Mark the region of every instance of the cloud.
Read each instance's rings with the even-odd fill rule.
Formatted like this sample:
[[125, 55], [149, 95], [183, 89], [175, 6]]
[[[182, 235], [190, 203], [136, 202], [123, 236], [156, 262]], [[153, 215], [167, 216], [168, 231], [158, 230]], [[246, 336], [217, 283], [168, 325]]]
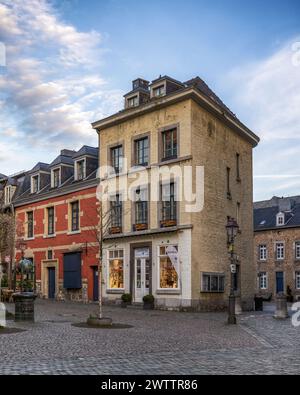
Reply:
[[228, 91], [234, 87], [239, 87], [229, 94], [232, 108], [236, 110], [243, 121], [255, 132], [261, 137], [261, 142], [254, 152], [254, 180], [255, 200], [267, 199], [277, 194], [281, 196], [300, 194], [300, 164], [299, 160], [300, 154], [300, 64], [296, 63], [298, 46], [294, 43], [300, 42], [299, 38], [293, 38], [267, 58], [236, 68], [229, 73], [226, 85]]
[[239, 87], [234, 98], [234, 102], [247, 109], [247, 114], [248, 122], [259, 134], [264, 140], [268, 140], [294, 138], [300, 139], [300, 64], [295, 63], [296, 51], [295, 43], [300, 40], [296, 38], [287, 43], [271, 56], [263, 60], [244, 67], [237, 68], [231, 72], [229, 78], [230, 84], [234, 83]]
[[[80, 32], [73, 26], [64, 22], [52, 4], [46, 0], [0, 0], [0, 42], [5, 43], [7, 55], [7, 66], [4, 73], [0, 73], [0, 142], [2, 154], [5, 143], [6, 158], [11, 158], [10, 152], [15, 153], [16, 147], [25, 151], [29, 149], [38, 155], [40, 149], [46, 145], [55, 156], [55, 151], [64, 148], [77, 148], [84, 144], [97, 144], [96, 134], [91, 128], [90, 123], [117, 110], [121, 104], [121, 92], [116, 90], [108, 90], [106, 81], [100, 76], [100, 68], [103, 61], [102, 38], [99, 32]], [[50, 157], [41, 159], [50, 161], [54, 158]], [[14, 162], [10, 167], [16, 167]]]

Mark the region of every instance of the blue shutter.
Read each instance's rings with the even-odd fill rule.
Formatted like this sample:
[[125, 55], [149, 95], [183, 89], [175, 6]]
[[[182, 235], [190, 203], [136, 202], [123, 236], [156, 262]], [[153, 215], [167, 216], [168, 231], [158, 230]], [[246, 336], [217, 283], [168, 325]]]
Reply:
[[68, 254], [64, 254], [64, 288], [67, 289], [81, 289], [82, 287], [81, 264], [81, 253], [72, 253]]

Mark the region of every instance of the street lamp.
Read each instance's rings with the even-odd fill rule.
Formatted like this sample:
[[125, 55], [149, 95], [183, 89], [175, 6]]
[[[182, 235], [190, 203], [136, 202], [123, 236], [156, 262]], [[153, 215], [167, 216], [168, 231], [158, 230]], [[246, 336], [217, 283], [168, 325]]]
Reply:
[[239, 228], [237, 221], [233, 218], [229, 218], [226, 227], [228, 238], [229, 249], [230, 257], [230, 266], [231, 280], [229, 300], [228, 320], [228, 324], [233, 325], [237, 323], [235, 312], [235, 299], [234, 280], [234, 276], [236, 272], [236, 268], [234, 248], [234, 242], [238, 232]]

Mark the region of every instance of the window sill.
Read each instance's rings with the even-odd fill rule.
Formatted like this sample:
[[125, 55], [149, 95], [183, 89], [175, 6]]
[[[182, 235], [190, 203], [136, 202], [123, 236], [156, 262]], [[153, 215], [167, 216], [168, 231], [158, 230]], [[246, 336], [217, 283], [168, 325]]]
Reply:
[[52, 234], [54, 235], [44, 235], [43, 238], [46, 239], [55, 238], [56, 236], [56, 234]]
[[179, 295], [181, 294], [181, 290], [179, 289], [173, 289], [169, 288], [171, 289], [158, 289], [156, 292], [157, 295], [167, 295], [165, 294]]
[[106, 292], [108, 294], [123, 294], [125, 293], [125, 289], [107, 289]]
[[201, 290], [200, 293], [205, 294], [223, 294], [226, 292], [224, 291], [205, 291]]
[[30, 237], [32, 238], [24, 238], [24, 241], [31, 241], [35, 240], [35, 237]]
[[73, 235], [80, 234], [81, 233], [80, 229], [79, 231], [73, 231], [67, 232], [67, 235]]

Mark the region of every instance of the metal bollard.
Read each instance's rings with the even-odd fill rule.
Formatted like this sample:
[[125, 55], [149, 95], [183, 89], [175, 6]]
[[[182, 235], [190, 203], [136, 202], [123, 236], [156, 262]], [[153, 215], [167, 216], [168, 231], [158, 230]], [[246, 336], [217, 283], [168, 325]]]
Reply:
[[285, 294], [281, 293], [282, 294], [278, 294], [276, 298], [276, 309], [274, 318], [277, 319], [285, 319], [289, 317], [288, 312], [287, 300], [287, 296]]

